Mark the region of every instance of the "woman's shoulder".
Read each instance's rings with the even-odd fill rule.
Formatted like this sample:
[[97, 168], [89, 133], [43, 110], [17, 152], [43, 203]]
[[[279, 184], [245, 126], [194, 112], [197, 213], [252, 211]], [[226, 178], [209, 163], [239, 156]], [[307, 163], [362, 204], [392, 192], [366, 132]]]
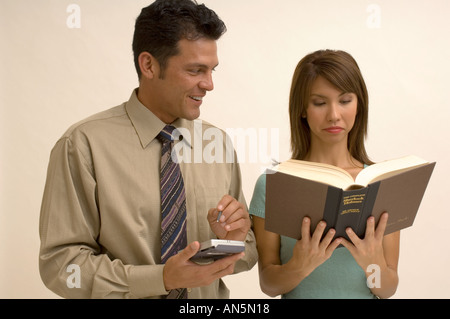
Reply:
[[265, 189], [266, 181], [266, 177], [267, 173], [265, 172], [261, 174], [256, 181], [255, 186], [255, 187], [259, 186], [258, 187], [264, 186]]
[[252, 198], [249, 207], [249, 214], [264, 218], [265, 216], [265, 204], [266, 182], [266, 173], [263, 173], [257, 178], [254, 189]]

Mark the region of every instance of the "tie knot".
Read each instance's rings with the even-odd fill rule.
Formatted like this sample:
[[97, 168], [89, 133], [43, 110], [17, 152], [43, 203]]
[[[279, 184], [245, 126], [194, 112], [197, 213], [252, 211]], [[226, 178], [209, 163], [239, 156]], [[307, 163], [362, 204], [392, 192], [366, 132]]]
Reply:
[[170, 142], [174, 140], [172, 133], [176, 128], [174, 126], [170, 125], [166, 125], [161, 131], [158, 135], [158, 139], [162, 142]]

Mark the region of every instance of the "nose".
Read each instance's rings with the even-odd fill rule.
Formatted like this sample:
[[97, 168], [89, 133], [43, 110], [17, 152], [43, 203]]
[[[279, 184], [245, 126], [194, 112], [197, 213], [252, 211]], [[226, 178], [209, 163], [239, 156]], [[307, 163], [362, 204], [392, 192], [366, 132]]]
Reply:
[[214, 88], [213, 80], [212, 78], [212, 74], [211, 72], [207, 74], [205, 74], [205, 75], [199, 83], [199, 87], [204, 90], [208, 91], [212, 91]]
[[331, 103], [328, 110], [327, 119], [330, 122], [335, 123], [339, 121], [340, 119], [339, 105], [338, 105], [335, 103]]

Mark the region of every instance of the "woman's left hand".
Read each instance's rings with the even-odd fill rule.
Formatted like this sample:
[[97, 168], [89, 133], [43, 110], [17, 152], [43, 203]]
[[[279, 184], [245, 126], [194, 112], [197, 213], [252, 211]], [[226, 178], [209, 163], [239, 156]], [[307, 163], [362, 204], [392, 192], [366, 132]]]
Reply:
[[386, 262], [383, 249], [383, 240], [388, 218], [388, 213], [383, 213], [381, 216], [377, 227], [375, 227], [375, 218], [372, 216], [368, 218], [366, 228], [364, 239], [360, 239], [351, 228], [347, 228], [346, 232], [351, 242], [343, 238], [342, 245], [348, 249], [356, 261], [365, 272], [370, 264], [376, 264], [381, 267], [385, 266]]

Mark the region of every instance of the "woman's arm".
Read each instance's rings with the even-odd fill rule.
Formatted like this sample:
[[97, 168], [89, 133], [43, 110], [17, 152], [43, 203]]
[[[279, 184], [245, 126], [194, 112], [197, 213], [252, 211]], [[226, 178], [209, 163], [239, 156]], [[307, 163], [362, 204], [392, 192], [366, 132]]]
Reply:
[[263, 292], [272, 297], [289, 292], [293, 289], [317, 267], [329, 258], [334, 250], [340, 243], [342, 239], [337, 239], [332, 242], [335, 233], [334, 229], [330, 229], [322, 241], [320, 240], [324, 231], [326, 226], [326, 222], [320, 222], [311, 237], [310, 232], [310, 218], [304, 218], [302, 225], [302, 239], [297, 241], [294, 249], [292, 258], [285, 264], [281, 265], [280, 257], [280, 235], [266, 231], [264, 227], [265, 221], [263, 218], [253, 216], [254, 227], [254, 231], [256, 238], [259, 257], [259, 269], [260, 285]]

